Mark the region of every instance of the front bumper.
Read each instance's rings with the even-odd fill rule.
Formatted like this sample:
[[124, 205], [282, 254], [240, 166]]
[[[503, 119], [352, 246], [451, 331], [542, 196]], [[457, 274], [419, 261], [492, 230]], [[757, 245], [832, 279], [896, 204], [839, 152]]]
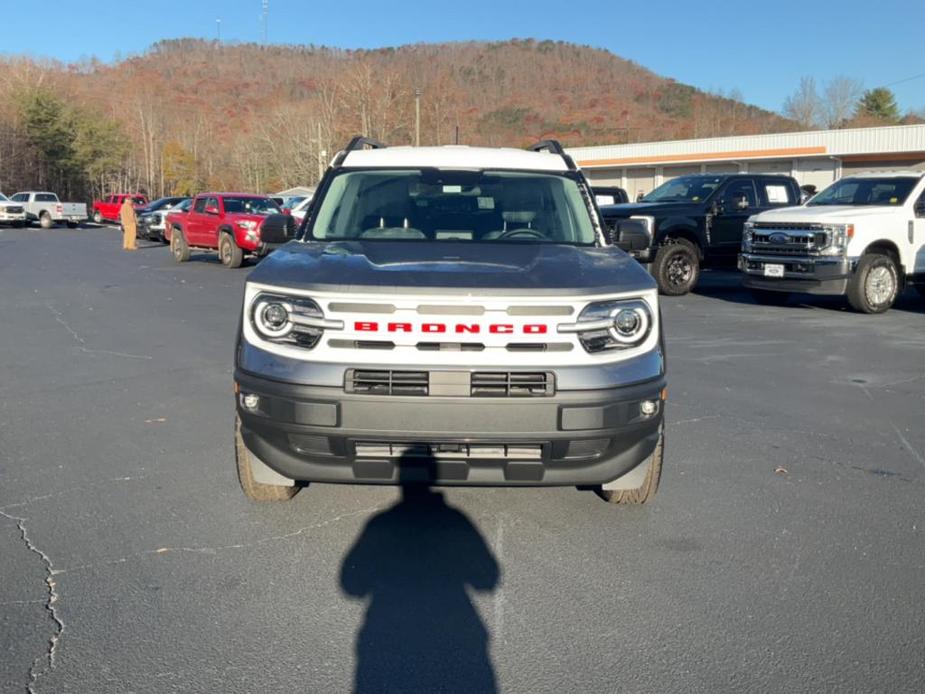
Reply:
[[[808, 256], [786, 256], [743, 253], [738, 258], [738, 268], [743, 274], [743, 285], [748, 288], [786, 292], [805, 293], [819, 295], [844, 295], [855, 264], [853, 259], [842, 257]], [[769, 277], [764, 274], [766, 265], [784, 265], [784, 277]]]
[[[502, 486], [594, 485], [609, 482], [633, 470], [651, 455], [659, 438], [664, 414], [664, 376], [626, 387], [560, 392], [548, 397], [514, 398], [349, 395], [342, 387], [291, 385], [255, 376], [239, 369], [234, 373], [238, 390], [237, 407], [244, 444], [257, 458], [283, 476], [300, 481], [343, 482], [393, 484], [418, 480], [447, 485]], [[256, 413], [242, 406], [243, 394], [257, 394], [260, 399]], [[650, 416], [641, 415], [640, 404], [648, 399], [659, 402], [657, 412]]]

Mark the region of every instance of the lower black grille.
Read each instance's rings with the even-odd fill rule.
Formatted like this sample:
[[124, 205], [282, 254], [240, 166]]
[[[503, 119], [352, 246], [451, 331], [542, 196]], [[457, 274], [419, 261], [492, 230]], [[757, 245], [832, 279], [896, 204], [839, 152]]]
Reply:
[[554, 380], [551, 374], [544, 372], [473, 372], [471, 376], [470, 393], [472, 397], [538, 397], [552, 395], [554, 391]]
[[364, 370], [352, 369], [346, 372], [345, 388], [347, 392], [360, 394], [383, 395], [427, 396], [429, 389], [429, 375], [427, 371]]
[[345, 391], [349, 393], [372, 395], [479, 397], [540, 397], [553, 395], [555, 391], [555, 379], [553, 374], [548, 372], [497, 372], [479, 371], [470, 373], [463, 371], [408, 371], [377, 369], [347, 369], [345, 376]]

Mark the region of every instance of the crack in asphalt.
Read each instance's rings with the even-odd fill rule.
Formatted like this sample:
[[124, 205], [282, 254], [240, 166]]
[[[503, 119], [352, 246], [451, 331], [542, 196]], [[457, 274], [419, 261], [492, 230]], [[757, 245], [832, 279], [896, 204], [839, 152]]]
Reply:
[[[38, 602], [43, 603], [45, 610], [54, 624], [54, 630], [48, 640], [48, 647], [44, 655], [35, 657], [29, 670], [29, 679], [25, 689], [31, 694], [35, 694], [35, 685], [38, 679], [55, 668], [57, 647], [65, 629], [65, 624], [58, 614], [56, 606], [59, 597], [54, 579], [54, 570], [52, 562], [49, 556], [35, 545], [29, 535], [25, 525], [26, 518], [11, 515], [1, 510], [0, 514], [16, 523], [21, 535], [21, 539], [29, 550], [40, 557], [44, 565], [46, 576], [45, 581], [47, 592], [47, 599]], [[39, 670], [40, 663], [44, 661], [45, 665]]]
[[171, 553], [216, 554], [224, 550], [246, 549], [273, 542], [283, 541], [299, 536], [308, 531], [322, 528], [350, 517], [374, 512], [380, 510], [380, 506], [374, 506], [338, 515], [320, 522], [300, 528], [291, 532], [280, 535], [265, 537], [251, 542], [214, 546], [169, 546], [145, 550], [114, 559], [99, 561], [51, 571], [51, 576], [56, 576], [101, 566], [110, 566], [124, 563], [141, 557]]
[[86, 342], [68, 323], [64, 318], [62, 313], [54, 308], [50, 302], [46, 301], [45, 305], [53, 315], [56, 321], [65, 328], [72, 337], [78, 344], [78, 349], [83, 352], [89, 354], [102, 354], [133, 359], [151, 360], [153, 357], [149, 355], [139, 355], [121, 352], [102, 349], [94, 349], [86, 346]]

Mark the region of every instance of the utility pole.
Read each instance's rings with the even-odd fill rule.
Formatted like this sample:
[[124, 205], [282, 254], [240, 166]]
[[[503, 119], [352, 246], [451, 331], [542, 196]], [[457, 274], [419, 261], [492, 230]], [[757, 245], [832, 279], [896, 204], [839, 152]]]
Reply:
[[268, 38], [268, 22], [269, 4], [269, 0], [262, 0], [262, 19], [263, 45], [266, 46]]
[[221, 19], [217, 17], [216, 22], [217, 40], [220, 44], [221, 40]]
[[415, 88], [415, 146], [420, 146], [420, 99], [423, 91], [419, 88]]

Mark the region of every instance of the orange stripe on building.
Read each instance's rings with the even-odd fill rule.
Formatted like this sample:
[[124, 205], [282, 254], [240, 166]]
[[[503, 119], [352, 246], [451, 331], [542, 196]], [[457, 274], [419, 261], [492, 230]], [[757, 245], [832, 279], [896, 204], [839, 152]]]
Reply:
[[650, 156], [593, 160], [582, 160], [577, 162], [579, 166], [602, 166], [650, 164], [668, 162], [683, 164], [688, 162], [753, 158], [781, 157], [803, 155], [825, 154], [828, 149], [824, 146], [817, 146], [813, 147], [797, 147], [787, 148], [700, 153]]

